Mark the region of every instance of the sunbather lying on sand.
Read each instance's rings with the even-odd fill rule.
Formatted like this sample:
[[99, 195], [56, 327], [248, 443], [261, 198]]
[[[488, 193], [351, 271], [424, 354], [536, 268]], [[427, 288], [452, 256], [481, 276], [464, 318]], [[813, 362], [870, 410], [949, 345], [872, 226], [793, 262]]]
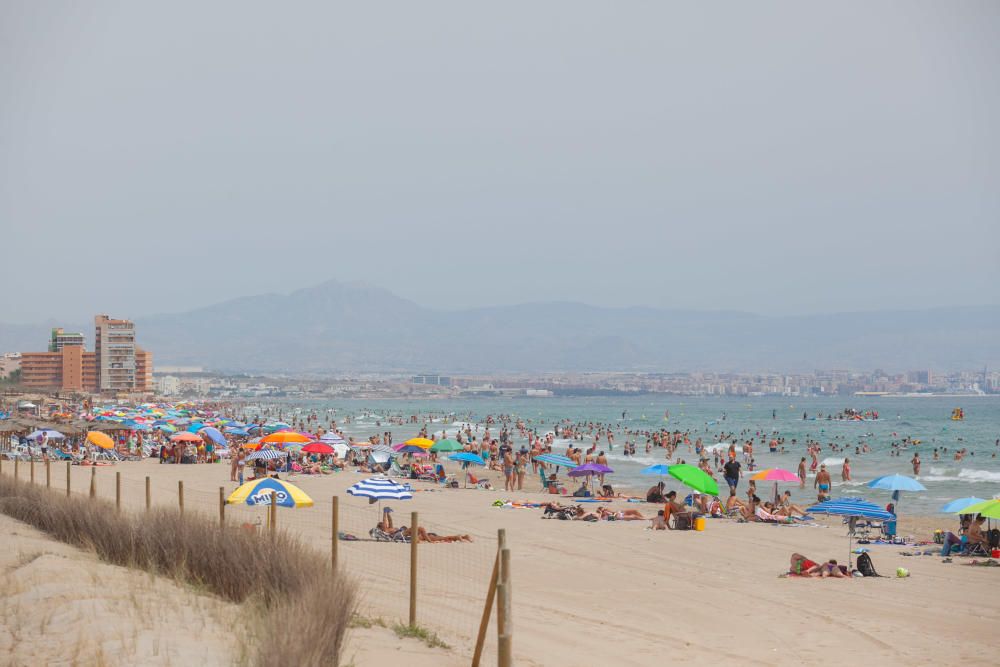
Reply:
[[819, 564], [798, 553], [793, 553], [790, 560], [790, 564], [789, 573], [799, 576], [826, 578], [849, 578], [849, 575], [844, 572], [845, 568], [839, 565], [835, 559], [831, 559], [825, 563]]
[[599, 507], [597, 513], [600, 519], [611, 521], [621, 521], [646, 520], [639, 511], [633, 509], [629, 509], [614, 511], [605, 507]]

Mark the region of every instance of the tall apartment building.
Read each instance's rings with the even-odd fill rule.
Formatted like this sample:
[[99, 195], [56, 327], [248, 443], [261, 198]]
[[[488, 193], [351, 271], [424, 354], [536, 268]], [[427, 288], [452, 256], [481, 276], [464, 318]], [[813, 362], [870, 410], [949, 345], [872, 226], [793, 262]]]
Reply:
[[105, 315], [97, 315], [95, 319], [95, 352], [86, 352], [81, 334], [68, 334], [59, 329], [52, 330], [48, 352], [27, 352], [21, 354], [21, 383], [29, 388], [54, 390], [119, 393], [147, 392], [152, 390], [152, 354], [135, 346], [135, 330], [132, 321], [112, 319]]
[[96, 315], [95, 320], [95, 350], [99, 375], [99, 385], [102, 391], [132, 391], [136, 384], [136, 352], [134, 324], [128, 320], [111, 319], [106, 315]]

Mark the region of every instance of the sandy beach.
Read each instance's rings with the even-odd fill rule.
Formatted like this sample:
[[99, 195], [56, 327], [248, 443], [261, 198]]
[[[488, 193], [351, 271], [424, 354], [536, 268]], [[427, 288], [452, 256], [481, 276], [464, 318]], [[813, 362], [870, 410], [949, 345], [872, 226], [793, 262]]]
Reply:
[[[491, 504], [498, 498], [538, 502], [547, 499], [536, 488], [511, 494], [471, 489], [444, 489], [417, 482], [413, 501], [392, 502], [398, 523], [407, 523], [410, 511], [419, 511], [422, 525], [441, 534], [460, 532], [473, 536], [473, 544], [420, 544], [422, 625], [434, 630], [451, 646], [436, 664], [462, 663], [471, 653], [499, 527], [505, 529], [512, 555], [515, 664], [552, 666], [589, 664], [645, 665], [665, 658], [683, 665], [722, 658], [742, 664], [836, 664], [859, 659], [887, 664], [954, 662], [981, 665], [996, 663], [996, 644], [990, 632], [1000, 618], [997, 568], [969, 567], [959, 558], [947, 565], [937, 556], [906, 557], [907, 547], [870, 546], [876, 568], [886, 579], [813, 580], [780, 578], [793, 551], [815, 559], [848, 559], [846, 533], [839, 521], [806, 526], [758, 525], [711, 519], [705, 531], [646, 531], [646, 522], [589, 522], [541, 520], [541, 510], [500, 508]], [[144, 503], [143, 478], [151, 476], [154, 504], [175, 504], [177, 480], [184, 481], [186, 511], [217, 516], [218, 487], [233, 490], [227, 465], [163, 465], [148, 461], [98, 469], [98, 496], [114, 500], [114, 471], [123, 474], [123, 505], [139, 511]], [[364, 475], [340, 473], [321, 477], [293, 476], [291, 480], [314, 498], [316, 506], [281, 512], [278, 523], [329, 554], [331, 496], [341, 498], [341, 531], [364, 536], [377, 517], [377, 508], [344, 492]], [[407, 545], [339, 541], [341, 564], [361, 584], [364, 614], [405, 621]], [[929, 537], [934, 527], [950, 528], [948, 517], [901, 521], [900, 533]], [[383, 658], [348, 648], [345, 657], [357, 664], [384, 665]], [[73, 491], [86, 491], [91, 470], [73, 466]], [[254, 522], [253, 509], [229, 507], [228, 521]], [[613, 505], [654, 513], [654, 505], [618, 502]], [[64, 468], [60, 465], [52, 486], [63, 489]], [[893, 577], [897, 566], [909, 569], [910, 578]]]

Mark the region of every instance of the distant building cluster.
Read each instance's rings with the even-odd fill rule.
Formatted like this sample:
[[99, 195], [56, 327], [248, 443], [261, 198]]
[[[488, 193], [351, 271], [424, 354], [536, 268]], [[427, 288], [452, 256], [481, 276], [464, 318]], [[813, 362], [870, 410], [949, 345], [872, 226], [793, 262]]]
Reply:
[[26, 388], [37, 390], [118, 394], [123, 393], [144, 393], [152, 391], [152, 354], [136, 345], [134, 323], [128, 320], [111, 318], [106, 315], [96, 315], [95, 320], [95, 350], [89, 353], [85, 348], [83, 333], [65, 332], [62, 328], [52, 329], [46, 352], [23, 352], [19, 353], [20, 384]]

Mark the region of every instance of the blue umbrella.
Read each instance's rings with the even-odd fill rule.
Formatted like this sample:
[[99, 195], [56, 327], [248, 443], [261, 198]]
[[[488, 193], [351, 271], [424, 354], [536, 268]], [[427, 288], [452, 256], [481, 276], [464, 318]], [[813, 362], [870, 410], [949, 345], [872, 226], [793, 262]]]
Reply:
[[450, 460], [473, 464], [474, 465], [485, 465], [484, 460], [477, 454], [470, 452], [460, 452], [451, 455], [447, 458]]
[[566, 467], [571, 469], [577, 467], [577, 463], [567, 457], [549, 453], [534, 456], [534, 460], [553, 465]]
[[658, 464], [647, 467], [641, 470], [641, 474], [648, 475], [663, 475], [668, 474], [670, 465], [665, 464]]
[[869, 488], [893, 491], [926, 491], [926, 488], [915, 479], [902, 475], [896, 474], [876, 478], [867, 484]]
[[914, 479], [903, 475], [894, 474], [877, 478], [866, 484], [870, 488], [888, 490], [893, 492], [892, 498], [897, 506], [901, 491], [927, 491], [924, 486]]
[[217, 444], [221, 445], [225, 445], [226, 443], [225, 437], [223, 435], [219, 430], [214, 427], [209, 426], [202, 429], [200, 433], [207, 435]]
[[984, 500], [976, 497], [967, 497], [954, 500], [941, 507], [940, 512], [954, 514], [974, 504], [985, 501]]
[[227, 427], [223, 430], [227, 433], [237, 436], [250, 436], [249, 432], [245, 429], [236, 427]]

